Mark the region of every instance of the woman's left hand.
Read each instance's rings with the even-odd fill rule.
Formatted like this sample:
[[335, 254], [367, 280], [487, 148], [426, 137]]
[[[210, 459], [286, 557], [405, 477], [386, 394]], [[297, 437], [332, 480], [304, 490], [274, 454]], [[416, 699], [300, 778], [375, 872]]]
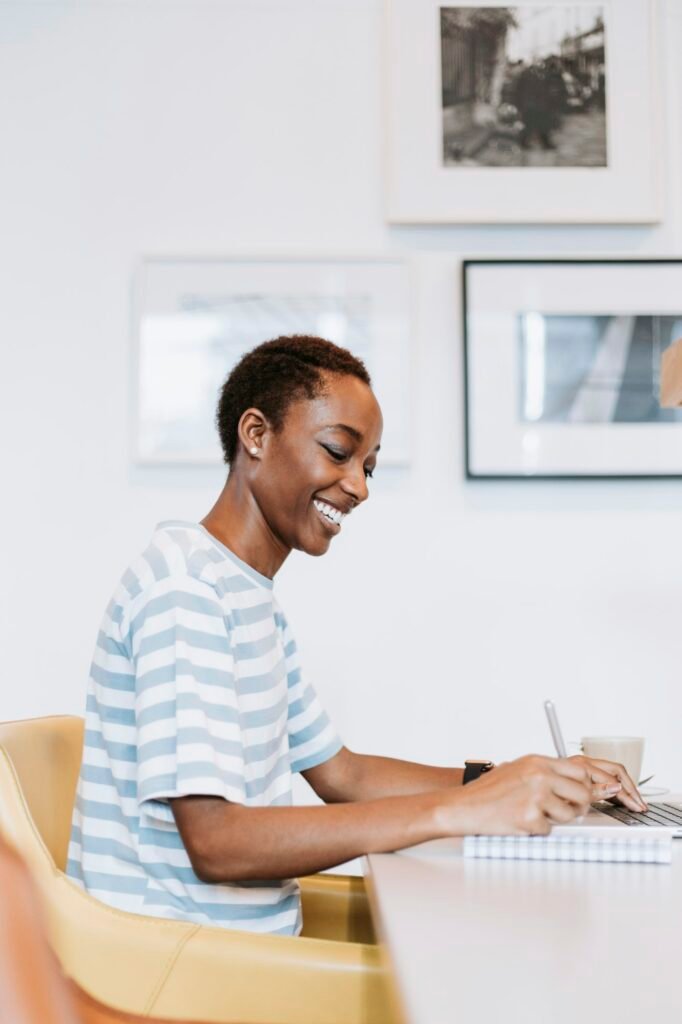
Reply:
[[[609, 799], [615, 799], [623, 804], [632, 811], [640, 813], [647, 810], [647, 806], [639, 793], [635, 784], [623, 766], [606, 760], [591, 758], [581, 755], [574, 755], [570, 760], [581, 764], [588, 772], [592, 782], [592, 793], [594, 801]], [[615, 790], [616, 785], [621, 788]]]

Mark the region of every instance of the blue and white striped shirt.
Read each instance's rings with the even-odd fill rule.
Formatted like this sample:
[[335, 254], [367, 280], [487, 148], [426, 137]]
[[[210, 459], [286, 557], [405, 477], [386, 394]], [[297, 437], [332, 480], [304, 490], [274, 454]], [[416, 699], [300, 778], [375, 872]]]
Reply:
[[292, 775], [330, 759], [342, 746], [310, 685], [302, 682], [295, 643], [272, 591], [272, 582], [240, 560], [198, 524], [172, 522], [159, 525], [148, 548], [124, 574], [105, 613], [96, 646], [88, 687], [84, 752], [73, 818], [67, 873], [103, 902], [127, 911], [261, 932], [298, 934], [301, 924], [299, 888], [296, 880], [205, 884], [194, 874], [167, 799], [189, 795], [213, 795], [248, 806], [290, 805]]

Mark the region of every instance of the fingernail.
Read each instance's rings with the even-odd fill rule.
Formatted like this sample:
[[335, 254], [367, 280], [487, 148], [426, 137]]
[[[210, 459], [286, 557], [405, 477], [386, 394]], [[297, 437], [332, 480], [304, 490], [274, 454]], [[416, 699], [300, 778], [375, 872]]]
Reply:
[[604, 792], [610, 795], [615, 795], [623, 788], [619, 785], [611, 785], [604, 788]]

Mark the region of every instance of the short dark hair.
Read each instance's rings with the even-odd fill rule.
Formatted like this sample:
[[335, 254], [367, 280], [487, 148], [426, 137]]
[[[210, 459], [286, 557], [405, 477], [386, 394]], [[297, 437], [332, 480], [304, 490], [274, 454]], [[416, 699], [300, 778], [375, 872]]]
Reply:
[[228, 376], [221, 390], [216, 416], [216, 420], [225, 462], [229, 464], [235, 460], [238, 446], [238, 423], [243, 412], [252, 406], [261, 410], [276, 431], [281, 429], [288, 409], [292, 403], [303, 398], [312, 400], [325, 392], [324, 374], [351, 375], [371, 386], [370, 376], [363, 362], [346, 349], [319, 337], [303, 335], [280, 336], [261, 344], [243, 356]]

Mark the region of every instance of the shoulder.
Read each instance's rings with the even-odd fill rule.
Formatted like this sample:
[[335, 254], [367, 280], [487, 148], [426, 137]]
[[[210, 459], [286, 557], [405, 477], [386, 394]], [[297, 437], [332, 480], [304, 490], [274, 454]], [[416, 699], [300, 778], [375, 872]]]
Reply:
[[149, 596], [171, 590], [185, 589], [213, 599], [226, 616], [234, 610], [262, 603], [265, 596], [269, 604], [273, 601], [271, 586], [264, 588], [264, 579], [214, 538], [199, 524], [176, 522], [167, 522], [159, 525], [146, 548], [131, 565], [121, 581], [124, 586], [132, 587], [130, 597], [135, 602], [135, 592]]
[[183, 580], [209, 583], [209, 576], [206, 572], [206, 555], [202, 555], [201, 535], [197, 529], [195, 537], [189, 527], [161, 524], [155, 531], [145, 549], [133, 559], [121, 577], [117, 592], [123, 603], [135, 603], [143, 595], [164, 588], [171, 581], [179, 582]]
[[191, 524], [162, 523], [155, 531], [145, 549], [132, 560], [120, 579], [107, 610], [108, 618], [119, 625], [121, 632], [125, 634], [130, 626], [151, 612], [169, 611], [172, 607], [185, 608], [189, 611], [218, 616], [222, 615], [222, 606], [217, 589], [217, 574], [211, 571], [210, 553], [202, 529]]
[[[161, 523], [156, 529], [148, 545], [130, 564], [122, 576], [109, 605], [105, 619], [116, 625], [124, 635], [129, 627], [152, 613], [184, 608], [191, 612], [202, 612], [207, 615], [231, 618], [232, 612], [263, 602], [263, 587], [256, 574], [220, 544], [199, 524], [172, 521]], [[287, 625], [282, 617], [277, 626], [284, 631]], [[267, 596], [270, 602], [273, 592], [269, 590]]]
[[128, 572], [133, 574], [144, 590], [167, 580], [192, 581], [213, 591], [218, 599], [252, 589], [259, 589], [254, 580], [248, 577], [235, 557], [230, 557], [230, 553], [213, 539], [203, 527], [198, 524], [178, 522], [167, 522], [159, 525], [155, 531], [148, 546], [132, 564]]

